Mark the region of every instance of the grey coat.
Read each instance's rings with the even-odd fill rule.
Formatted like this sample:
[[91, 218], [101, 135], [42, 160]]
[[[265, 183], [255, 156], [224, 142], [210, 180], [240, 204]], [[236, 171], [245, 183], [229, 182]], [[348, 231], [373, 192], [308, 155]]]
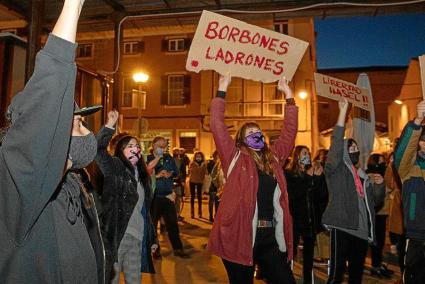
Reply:
[[[87, 263], [87, 258], [91, 268], [92, 251], [86, 254], [85, 247], [80, 248], [80, 242], [67, 233], [72, 232], [86, 241], [85, 235], [80, 236], [73, 228], [75, 224], [81, 229], [80, 219], [75, 220], [74, 225], [71, 221], [64, 222], [64, 218], [76, 217], [69, 212], [70, 200], [74, 200], [78, 194], [74, 182], [69, 175], [63, 177], [70, 137], [74, 105], [74, 92], [76, 73], [76, 66], [74, 60], [76, 45], [51, 34], [44, 48], [38, 53], [34, 73], [22, 92], [16, 95], [11, 103], [12, 125], [8, 131], [0, 149], [0, 283], [90, 283], [96, 283], [84, 272], [78, 271], [80, 264], [76, 267], [68, 266], [76, 255]], [[65, 191], [58, 187], [63, 178]], [[72, 251], [72, 256], [68, 255]]]
[[[354, 179], [354, 173], [352, 170], [352, 164], [348, 154], [347, 141], [343, 139], [344, 133], [344, 127], [335, 126], [332, 137], [332, 141], [325, 166], [325, 173], [329, 194], [329, 202], [322, 218], [322, 222], [326, 227], [347, 230], [359, 230], [359, 217], [360, 212], [359, 205], [359, 199]], [[369, 223], [368, 234], [369, 232], [368, 240], [372, 242], [375, 239], [373, 234], [375, 223], [375, 206], [379, 206], [384, 201], [385, 195], [385, 184], [373, 184], [367, 175], [361, 169], [358, 174], [363, 181], [363, 187], [365, 190], [365, 201], [368, 221]]]

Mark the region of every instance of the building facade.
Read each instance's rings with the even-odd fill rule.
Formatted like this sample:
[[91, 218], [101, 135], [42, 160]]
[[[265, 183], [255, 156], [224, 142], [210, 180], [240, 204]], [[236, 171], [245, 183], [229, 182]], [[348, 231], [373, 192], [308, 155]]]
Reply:
[[[183, 147], [191, 154], [196, 148], [209, 155], [216, 149], [209, 128], [209, 105], [217, 90], [218, 74], [212, 71], [203, 71], [197, 74], [185, 70], [187, 54], [196, 28], [195, 24], [180, 27], [170, 26], [139, 29], [125, 29], [120, 62], [121, 87], [120, 92], [120, 130], [139, 136], [142, 140], [145, 153], [149, 149], [152, 139], [159, 134], [168, 139], [170, 147]], [[226, 98], [226, 121], [229, 131], [233, 136], [242, 124], [249, 121], [254, 121], [258, 123], [270, 139], [277, 136], [282, 126], [284, 98], [276, 89], [276, 83], [268, 84], [234, 77]], [[313, 18], [301, 18], [285, 21], [273, 21], [268, 18], [249, 21], [253, 24], [287, 34], [310, 43], [310, 44], [291, 83], [295, 95], [302, 91], [308, 94], [305, 99], [296, 98], [299, 108], [299, 132], [296, 143], [316, 147], [319, 133], [314, 131], [316, 125], [314, 117], [314, 89], [313, 74], [316, 68]], [[106, 74], [114, 69], [113, 55], [114, 51], [114, 40], [112, 32], [91, 34], [78, 34], [79, 47], [77, 53], [77, 60], [79, 64]], [[149, 81], [137, 84], [132, 77], [136, 72], [143, 72], [149, 75]]]

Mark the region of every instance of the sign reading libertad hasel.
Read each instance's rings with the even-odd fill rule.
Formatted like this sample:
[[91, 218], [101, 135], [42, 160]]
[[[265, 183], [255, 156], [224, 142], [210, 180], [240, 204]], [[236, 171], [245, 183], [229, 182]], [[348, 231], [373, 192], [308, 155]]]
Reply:
[[291, 80], [308, 46], [308, 43], [295, 38], [214, 13], [207, 11], [203, 11], [194, 37], [191, 46], [186, 64], [186, 69], [190, 71], [198, 72], [202, 70], [214, 70], [222, 74], [228, 73], [233, 76], [260, 81], [267, 83], [276, 81], [283, 76]]
[[345, 98], [349, 102], [358, 107], [370, 111], [371, 109], [371, 103], [369, 103], [368, 89], [361, 88], [356, 85], [352, 83], [348, 82], [332, 77], [314, 72], [316, 91], [317, 95], [329, 98], [334, 100], [341, 101]]

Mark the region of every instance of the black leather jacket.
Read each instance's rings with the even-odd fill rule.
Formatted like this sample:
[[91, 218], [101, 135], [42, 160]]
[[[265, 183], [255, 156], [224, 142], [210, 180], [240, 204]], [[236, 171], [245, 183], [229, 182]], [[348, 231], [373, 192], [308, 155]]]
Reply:
[[[121, 160], [117, 157], [112, 157], [107, 151], [107, 146], [112, 137], [114, 130], [104, 127], [97, 133], [98, 151], [95, 161], [104, 175], [104, 184], [102, 198], [103, 211], [100, 216], [101, 228], [105, 248], [106, 260], [106, 274], [107, 284], [111, 273], [115, 261], [116, 263], [118, 256], [118, 249], [121, 241], [125, 233], [128, 223], [139, 198], [137, 191], [137, 182], [130, 163]], [[153, 226], [149, 212], [152, 199], [152, 193], [149, 176], [140, 174], [145, 193], [145, 198], [144, 205], [146, 208], [145, 225], [146, 247], [147, 257], [142, 256], [142, 267], [148, 267], [142, 272], [154, 273], [154, 268], [150, 252], [152, 244], [157, 243], [156, 235]]]

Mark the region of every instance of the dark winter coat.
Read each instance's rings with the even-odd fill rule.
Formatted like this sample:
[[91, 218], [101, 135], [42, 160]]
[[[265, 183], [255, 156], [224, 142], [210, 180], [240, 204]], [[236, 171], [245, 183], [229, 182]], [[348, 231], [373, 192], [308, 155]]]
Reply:
[[408, 238], [425, 241], [425, 159], [418, 155], [418, 145], [423, 130], [422, 126], [416, 124], [411, 120], [405, 127], [403, 131], [397, 148], [394, 155], [394, 164], [397, 169], [402, 181], [402, 198], [404, 218], [404, 222], [406, 229], [406, 234]]
[[[96, 283], [96, 264], [92, 262], [94, 252], [85, 250], [88, 239], [84, 239], [84, 249], [80, 245], [81, 239], [74, 239], [79, 235], [74, 230], [76, 224], [80, 230], [82, 224], [79, 218], [73, 223], [60, 218], [54, 213], [68, 214], [60, 210], [66, 199], [56, 199], [59, 195], [65, 193], [62, 187], [58, 187], [61, 180], [68, 185], [61, 184], [69, 189], [66, 194], [71, 193], [74, 201], [78, 191], [74, 190], [74, 184], [69, 175], [63, 177], [69, 145], [74, 106], [74, 93], [76, 73], [76, 66], [74, 60], [76, 45], [51, 34], [45, 46], [37, 55], [34, 73], [22, 92], [14, 97], [10, 108], [12, 112], [12, 125], [8, 131], [0, 149], [0, 283]], [[76, 209], [74, 206], [67, 209]], [[66, 265], [72, 263], [77, 265]]]
[[[139, 198], [137, 191], [137, 183], [134, 172], [130, 163], [122, 160], [117, 157], [113, 157], [107, 152], [107, 147], [115, 130], [103, 126], [97, 135], [98, 147], [98, 152], [95, 160], [104, 175], [104, 186], [102, 196], [103, 211], [100, 217], [102, 235], [105, 247], [106, 261], [106, 282], [108, 284], [113, 270], [113, 265], [118, 259], [118, 249], [127, 227], [128, 223]], [[145, 191], [145, 197], [143, 210], [142, 214], [144, 218], [144, 234], [141, 272], [154, 273], [154, 268], [150, 251], [152, 244], [157, 243], [155, 233], [149, 212], [152, 199], [152, 191], [150, 183], [150, 179], [146, 173], [140, 173], [140, 178]]]
[[[322, 218], [322, 222], [326, 227], [355, 231], [359, 229], [359, 217], [360, 213], [359, 206], [359, 198], [354, 179], [354, 173], [351, 167], [353, 165], [348, 155], [347, 140], [344, 140], [344, 127], [339, 126], [335, 126], [333, 132], [331, 146], [327, 158], [325, 166], [325, 173], [329, 194], [329, 202]], [[374, 233], [375, 221], [375, 206], [379, 206], [384, 202], [385, 194], [385, 183], [379, 184], [374, 184], [361, 168], [358, 172], [359, 176], [363, 181], [363, 186], [365, 194], [365, 200], [366, 212], [368, 220], [368, 241], [372, 243], [375, 239]]]
[[312, 236], [324, 230], [321, 222], [322, 215], [327, 205], [328, 199], [327, 189], [324, 175], [317, 176], [317, 175], [310, 176], [304, 173], [295, 173], [285, 169], [285, 175], [287, 182], [287, 187], [290, 211], [293, 219], [293, 223], [294, 231], [298, 232], [304, 235]]

